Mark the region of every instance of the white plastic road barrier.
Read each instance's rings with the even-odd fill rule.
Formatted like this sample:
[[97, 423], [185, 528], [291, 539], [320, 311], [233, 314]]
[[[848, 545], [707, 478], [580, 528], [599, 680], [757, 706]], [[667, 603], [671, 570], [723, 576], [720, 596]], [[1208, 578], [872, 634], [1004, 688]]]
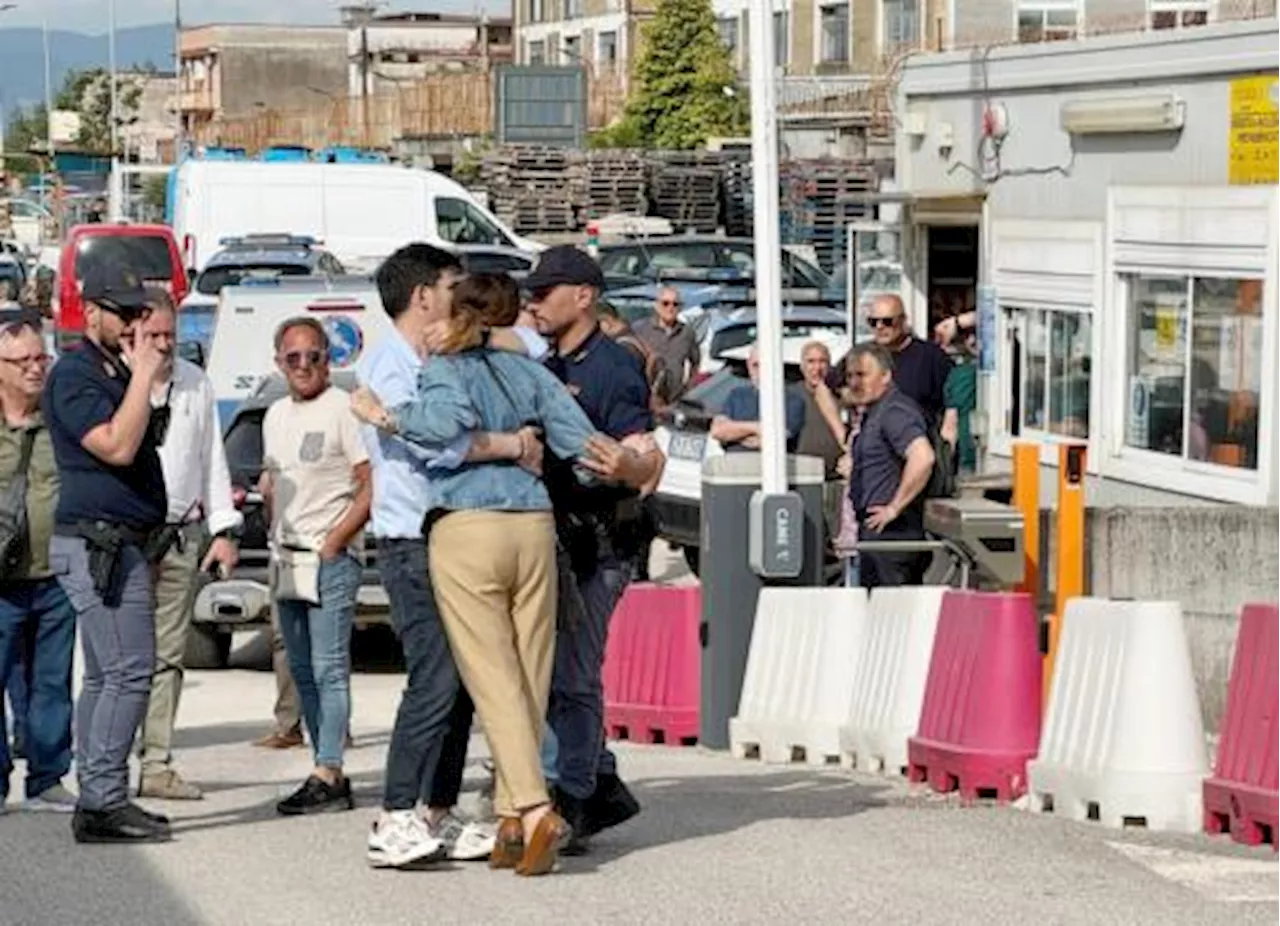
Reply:
[[814, 766], [840, 762], [839, 729], [844, 720], [865, 623], [867, 597], [864, 589], [818, 588], [764, 588], [760, 593], [737, 716], [730, 720], [729, 733], [732, 755], [741, 758], [756, 755], [765, 762], [804, 761]]
[[1171, 602], [1137, 602], [1082, 598], [1069, 601], [1062, 627], [1050, 697], [1038, 757], [1028, 765], [1029, 807], [1033, 812], [1050, 812], [1078, 820], [1095, 819], [1112, 828], [1138, 824], [1152, 830], [1199, 832], [1202, 825], [1202, 783], [1209, 767], [1201, 713], [1179, 604]]
[[945, 587], [902, 588], [877, 588], [870, 593], [866, 634], [854, 674], [846, 721], [840, 732], [840, 748], [859, 770], [904, 775], [907, 764], [907, 741], [917, 730]]

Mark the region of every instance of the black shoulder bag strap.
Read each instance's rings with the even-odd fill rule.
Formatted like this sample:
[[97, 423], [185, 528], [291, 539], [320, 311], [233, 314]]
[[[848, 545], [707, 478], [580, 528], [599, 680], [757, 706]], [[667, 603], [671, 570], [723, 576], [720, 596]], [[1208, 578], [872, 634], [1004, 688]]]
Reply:
[[19, 462], [14, 475], [14, 479], [21, 479], [24, 485], [24, 493], [34, 446], [37, 432], [35, 428], [28, 428], [24, 433]]

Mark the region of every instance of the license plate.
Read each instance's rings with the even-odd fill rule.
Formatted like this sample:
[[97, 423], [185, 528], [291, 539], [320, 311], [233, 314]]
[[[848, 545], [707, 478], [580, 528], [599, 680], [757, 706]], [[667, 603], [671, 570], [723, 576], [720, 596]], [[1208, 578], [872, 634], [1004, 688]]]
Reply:
[[672, 435], [669, 447], [669, 456], [677, 459], [697, 461], [701, 462], [705, 453], [707, 439], [705, 434], [676, 433]]

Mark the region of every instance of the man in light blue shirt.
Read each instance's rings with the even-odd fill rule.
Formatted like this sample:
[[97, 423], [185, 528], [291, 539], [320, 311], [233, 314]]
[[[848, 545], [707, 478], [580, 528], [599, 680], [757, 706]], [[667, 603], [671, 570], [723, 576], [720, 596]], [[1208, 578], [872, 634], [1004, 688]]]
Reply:
[[[436, 504], [429, 468], [457, 468], [468, 462], [505, 460], [539, 472], [543, 447], [533, 428], [510, 434], [471, 433], [438, 454], [366, 425], [362, 432], [370, 455], [373, 489], [370, 530], [377, 540], [379, 573], [388, 593], [393, 627], [403, 646], [408, 678], [389, 744], [382, 813], [368, 839], [367, 858], [375, 867], [399, 867], [446, 856], [454, 860], [487, 859], [494, 842], [492, 830], [460, 820], [453, 811], [459, 795], [474, 707], [460, 681], [431, 587], [423, 528], [425, 518]], [[359, 380], [388, 408], [414, 400], [422, 361], [418, 349], [430, 324], [448, 318], [452, 286], [463, 270], [454, 255], [428, 245], [416, 244], [401, 248], [380, 266], [376, 279], [384, 308], [393, 319], [394, 331], [363, 358], [358, 367]], [[537, 333], [526, 329], [494, 330], [494, 343], [537, 357], [548, 349]], [[427, 809], [421, 817], [416, 808], [420, 797]]]

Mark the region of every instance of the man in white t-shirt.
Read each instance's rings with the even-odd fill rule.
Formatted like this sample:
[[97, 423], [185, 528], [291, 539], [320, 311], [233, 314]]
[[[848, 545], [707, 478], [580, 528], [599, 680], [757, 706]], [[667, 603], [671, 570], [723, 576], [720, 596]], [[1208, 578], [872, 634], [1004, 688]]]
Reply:
[[280, 813], [290, 815], [353, 809], [351, 785], [343, 773], [343, 756], [350, 706], [350, 638], [362, 568], [363, 529], [369, 516], [371, 497], [369, 458], [346, 393], [329, 384], [329, 342], [324, 328], [312, 318], [302, 317], [283, 322], [275, 336], [276, 361], [288, 384], [289, 395], [273, 404], [263, 420], [264, 470], [260, 486], [271, 515], [271, 574], [281, 630], [314, 752], [314, 771], [296, 792], [276, 805]]

